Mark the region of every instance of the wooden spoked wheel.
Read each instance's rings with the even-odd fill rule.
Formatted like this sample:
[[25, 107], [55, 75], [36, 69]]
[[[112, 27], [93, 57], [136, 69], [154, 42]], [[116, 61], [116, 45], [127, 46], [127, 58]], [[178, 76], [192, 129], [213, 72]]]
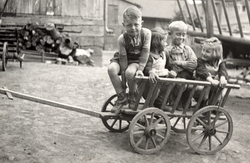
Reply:
[[232, 119], [228, 112], [220, 107], [218, 110], [218, 106], [206, 106], [200, 110], [195, 113], [192, 117], [188, 125], [187, 132], [187, 139], [188, 143], [193, 150], [200, 154], [213, 154], [225, 147], [230, 140], [233, 132], [233, 124]]
[[8, 43], [6, 42], [5, 41], [3, 47], [2, 60], [2, 67], [3, 71], [6, 71], [7, 62], [7, 58], [6, 58], [8, 51], [7, 47], [8, 49]]
[[190, 117], [171, 117], [170, 120], [171, 125], [171, 129], [177, 133], [186, 133], [187, 131], [187, 127], [190, 120]]
[[[102, 121], [105, 127], [111, 131], [114, 132], [123, 132], [129, 129], [130, 121], [122, 119], [122, 116], [118, 115], [116, 116], [106, 117], [102, 118]], [[117, 95], [113, 95], [103, 104], [101, 112], [110, 112], [114, 105], [116, 100], [117, 100]]]
[[129, 133], [130, 143], [134, 150], [139, 153], [144, 154], [150, 154], [155, 153], [162, 149], [169, 139], [171, 127], [168, 116], [162, 110], [155, 108], [148, 108], [143, 110], [136, 114], [131, 123], [129, 129]]

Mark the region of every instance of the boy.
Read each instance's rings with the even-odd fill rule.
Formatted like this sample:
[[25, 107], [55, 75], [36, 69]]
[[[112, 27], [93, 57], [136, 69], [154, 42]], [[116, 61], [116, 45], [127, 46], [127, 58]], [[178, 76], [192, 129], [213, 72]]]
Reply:
[[193, 79], [193, 73], [195, 69], [197, 66], [197, 58], [195, 54], [191, 48], [187, 45], [184, 44], [184, 43], [186, 36], [188, 27], [184, 22], [180, 21], [173, 21], [169, 26], [169, 36], [171, 37], [171, 41], [170, 45], [166, 47], [166, 53], [169, 59], [168, 62], [167, 66], [170, 71], [170, 76], [173, 77], [189, 79]]
[[[185, 39], [186, 37], [188, 26], [182, 21], [173, 21], [169, 26], [169, 36], [171, 40], [170, 45], [167, 46], [165, 50], [167, 58], [166, 66], [169, 70], [168, 76], [174, 78], [176, 78], [193, 79], [193, 75], [194, 71], [197, 66], [197, 58], [195, 54], [191, 48], [187, 45], [184, 44]], [[163, 100], [166, 92], [167, 86], [161, 88], [161, 90], [159, 95], [155, 102], [155, 107], [160, 107]], [[178, 108], [180, 110], [184, 109], [182, 108], [182, 104], [185, 104], [188, 97], [189, 91], [190, 90], [185, 90], [182, 97], [181, 102]], [[179, 91], [179, 85], [176, 85], [173, 92], [173, 98], [176, 98]]]
[[[120, 111], [121, 107], [129, 102], [129, 108], [134, 109], [136, 98], [135, 99], [136, 84], [134, 80], [134, 76], [144, 76], [143, 71], [148, 59], [150, 47], [151, 37], [151, 31], [148, 29], [142, 27], [142, 13], [138, 8], [134, 7], [129, 7], [124, 11], [123, 16], [123, 23], [122, 23], [125, 28], [125, 32], [119, 36], [118, 41], [118, 51], [111, 60], [111, 62], [108, 68], [108, 73], [112, 84], [117, 94], [118, 98], [114, 106], [111, 111], [117, 115]], [[126, 78], [129, 90], [129, 96], [127, 97], [126, 93], [121, 80], [118, 74], [121, 74], [123, 79]]]

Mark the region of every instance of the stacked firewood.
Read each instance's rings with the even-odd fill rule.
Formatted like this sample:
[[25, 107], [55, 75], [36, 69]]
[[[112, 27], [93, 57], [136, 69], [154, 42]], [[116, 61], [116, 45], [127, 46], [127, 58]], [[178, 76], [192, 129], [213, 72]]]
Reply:
[[19, 47], [22, 49], [27, 50], [25, 49], [40, 51], [51, 52], [55, 52], [58, 48], [62, 40], [62, 37], [54, 37], [51, 35], [51, 31], [49, 31], [46, 27], [37, 25], [35, 24], [26, 24], [22, 29], [18, 30], [18, 39]]

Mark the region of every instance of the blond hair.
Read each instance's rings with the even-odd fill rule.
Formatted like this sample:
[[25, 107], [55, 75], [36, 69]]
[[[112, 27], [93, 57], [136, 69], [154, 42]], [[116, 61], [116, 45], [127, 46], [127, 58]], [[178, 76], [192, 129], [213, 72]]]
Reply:
[[205, 54], [202, 54], [202, 59], [206, 61], [218, 60], [222, 60], [223, 58], [223, 48], [221, 43], [220, 40], [217, 39], [219, 38], [214, 37], [206, 39], [203, 43], [202, 50], [205, 51], [206, 49], [210, 49], [212, 52], [213, 53], [209, 55]]
[[140, 10], [136, 7], [132, 6], [133, 7], [129, 7], [126, 9], [125, 10], [123, 13], [123, 19], [137, 19], [142, 17], [142, 14]]
[[168, 28], [170, 32], [175, 31], [183, 31], [187, 32], [188, 27], [187, 24], [182, 21], [175, 21], [171, 23], [170, 24]]

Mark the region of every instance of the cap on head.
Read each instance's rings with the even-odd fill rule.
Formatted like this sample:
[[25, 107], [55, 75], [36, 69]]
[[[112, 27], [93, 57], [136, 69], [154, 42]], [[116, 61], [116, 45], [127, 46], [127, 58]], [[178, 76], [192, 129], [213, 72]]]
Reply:
[[123, 14], [123, 19], [137, 19], [142, 17], [142, 14], [140, 10], [136, 7], [132, 6], [133, 7], [129, 7], [126, 9], [125, 10]]
[[[223, 59], [223, 50], [221, 42], [215, 37], [211, 37], [213, 38], [206, 39], [203, 43], [203, 48], [202, 46], [203, 51], [202, 55], [202, 59], [206, 61], [218, 60]], [[209, 53], [205, 51], [210, 51], [210, 53]]]
[[175, 31], [185, 31], [186, 32], [188, 28], [187, 24], [182, 21], [175, 21], [171, 23], [170, 23], [169, 27], [168, 27], [170, 32]]

